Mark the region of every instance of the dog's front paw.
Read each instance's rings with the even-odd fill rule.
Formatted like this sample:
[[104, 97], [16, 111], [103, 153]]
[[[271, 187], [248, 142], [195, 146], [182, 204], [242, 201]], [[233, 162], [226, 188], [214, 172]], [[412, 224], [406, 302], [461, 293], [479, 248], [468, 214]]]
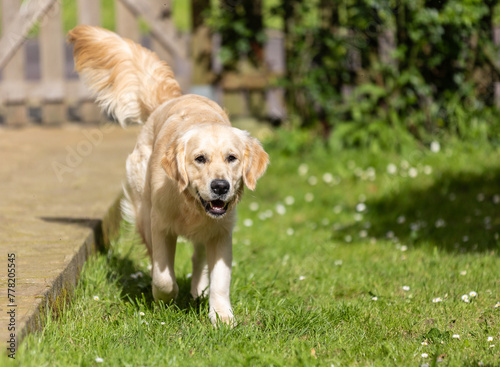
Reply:
[[153, 292], [153, 296], [156, 302], [162, 301], [166, 304], [170, 303], [176, 299], [179, 289], [177, 283], [174, 282], [169, 284], [155, 284], [153, 281], [152, 288]]
[[230, 308], [223, 311], [219, 310], [211, 309], [209, 313], [209, 317], [213, 325], [217, 327], [218, 326], [222, 324], [225, 324], [231, 326], [229, 327], [234, 327], [236, 326], [236, 322], [232, 311]]

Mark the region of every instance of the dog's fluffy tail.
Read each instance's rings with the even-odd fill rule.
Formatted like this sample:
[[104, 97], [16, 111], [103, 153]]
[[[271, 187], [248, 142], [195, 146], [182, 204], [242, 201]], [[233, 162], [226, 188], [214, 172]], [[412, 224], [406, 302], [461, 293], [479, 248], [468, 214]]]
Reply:
[[84, 25], [79, 25], [68, 33], [68, 41], [74, 45], [75, 68], [82, 76], [84, 81], [96, 95], [96, 99], [102, 109], [111, 114], [124, 126], [129, 123], [144, 123], [155, 108], [165, 101], [180, 96], [182, 93], [170, 67], [153, 53], [128, 39], [121, 38], [117, 34], [99, 27]]

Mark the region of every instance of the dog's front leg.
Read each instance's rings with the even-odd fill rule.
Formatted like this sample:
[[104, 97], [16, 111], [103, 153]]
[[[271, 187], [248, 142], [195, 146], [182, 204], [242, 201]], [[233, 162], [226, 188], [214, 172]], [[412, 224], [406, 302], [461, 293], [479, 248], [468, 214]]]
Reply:
[[209, 316], [214, 326], [219, 321], [224, 323], [233, 324], [234, 317], [230, 301], [230, 287], [232, 259], [232, 239], [230, 233], [228, 236], [216, 239], [207, 243], [207, 258], [210, 275], [209, 301], [210, 309]]
[[195, 299], [205, 295], [209, 285], [209, 273], [206, 256], [206, 247], [204, 243], [194, 243], [194, 252], [192, 258], [192, 263], [193, 267], [191, 283], [191, 294]]
[[178, 290], [178, 286], [176, 280], [174, 269], [174, 265], [177, 237], [173, 235], [167, 235], [162, 231], [155, 229], [154, 221], [153, 219], [152, 224], [152, 286], [154, 299], [157, 301], [161, 300], [166, 303], [169, 303], [177, 298]]

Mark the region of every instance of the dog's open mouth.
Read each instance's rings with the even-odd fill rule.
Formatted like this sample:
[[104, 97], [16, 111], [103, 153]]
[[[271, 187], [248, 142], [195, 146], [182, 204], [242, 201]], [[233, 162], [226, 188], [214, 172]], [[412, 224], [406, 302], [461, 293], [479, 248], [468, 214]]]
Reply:
[[227, 211], [229, 205], [229, 201], [227, 203], [220, 199], [209, 201], [204, 200], [198, 192], [198, 195], [202, 204], [205, 209], [206, 212], [211, 215], [217, 217], [224, 215]]

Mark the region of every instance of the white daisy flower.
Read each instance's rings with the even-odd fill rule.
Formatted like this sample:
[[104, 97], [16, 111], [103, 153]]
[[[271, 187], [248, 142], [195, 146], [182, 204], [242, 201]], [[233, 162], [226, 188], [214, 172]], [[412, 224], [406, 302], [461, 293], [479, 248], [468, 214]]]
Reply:
[[285, 204], [288, 205], [293, 205], [295, 201], [294, 197], [292, 196], [287, 196], [284, 200]]
[[422, 353], [421, 356], [423, 358], [428, 358], [428, 354], [426, 353]]
[[294, 233], [294, 229], [292, 228], [288, 228], [286, 231], [286, 233], [287, 235], [292, 236]]
[[435, 297], [437, 298], [433, 298], [432, 302], [434, 303], [438, 303], [443, 301], [444, 300], [440, 297]]
[[410, 291], [410, 287], [408, 286], [404, 286], [401, 288], [405, 291]]
[[365, 173], [367, 178], [371, 181], [374, 181], [376, 178], [376, 170], [372, 167], [368, 167]]
[[314, 195], [311, 193], [306, 193], [305, 197], [305, 201], [308, 202], [312, 202], [314, 199]]
[[252, 219], [247, 218], [247, 220], [246, 218], [243, 222], [243, 225], [247, 227], [251, 227], [253, 224], [253, 223]]
[[496, 194], [493, 197], [493, 203], [495, 204], [499, 204], [500, 202], [500, 195]]
[[141, 277], [143, 277], [143, 273], [140, 271], [137, 272], [132, 274], [129, 276], [133, 279], [143, 278]]
[[428, 342], [426, 341], [424, 341], [420, 344], [423, 346], [427, 346], [428, 344]]
[[477, 292], [473, 291], [472, 290], [469, 294], [470, 297], [472, 298], [477, 297]]
[[329, 184], [333, 182], [333, 176], [332, 174], [327, 172], [323, 174], [322, 178], [325, 183]]
[[367, 208], [365, 203], [358, 203], [356, 206], [356, 211], [358, 212], [362, 212], [366, 210], [366, 208]]
[[355, 213], [354, 216], [353, 215], [355, 221], [358, 222], [362, 221], [363, 219], [363, 215], [360, 213]]
[[460, 274], [461, 276], [465, 276], [467, 273], [467, 271], [465, 270], [461, 271]]
[[335, 266], [342, 266], [343, 262], [342, 260], [335, 260], [334, 263]]
[[389, 165], [388, 163], [387, 169], [387, 173], [391, 174], [392, 175], [396, 174], [397, 172], [397, 166], [395, 164], [391, 163]]
[[309, 168], [307, 164], [303, 163], [299, 165], [298, 170], [299, 175], [303, 176], [307, 174]]
[[256, 202], [252, 202], [251, 204], [250, 202], [249, 209], [252, 211], [257, 211], [259, 208], [259, 204]]
[[446, 226], [446, 222], [441, 218], [439, 219], [435, 222], [435, 227], [438, 228], [442, 228]]
[[428, 175], [432, 174], [432, 167], [428, 165], [425, 165], [423, 169], [424, 174]]
[[318, 179], [314, 176], [310, 176], [308, 179], [308, 183], [312, 186], [314, 186], [318, 183]]
[[439, 142], [435, 141], [431, 142], [430, 146], [430, 150], [434, 153], [438, 153], [440, 151], [441, 147]]
[[493, 341], [493, 337], [491, 336], [490, 335], [487, 339], [488, 343], [489, 342]]
[[141, 311], [139, 314], [141, 315], [139, 316], [145, 316], [145, 313]]
[[284, 215], [286, 212], [286, 208], [285, 206], [281, 204], [277, 204], [275, 208], [276, 212], [280, 215]]
[[103, 363], [104, 361], [104, 359], [99, 357], [96, 357], [95, 360], [96, 363]]
[[459, 334], [455, 334], [451, 337], [455, 339], [460, 339], [460, 335]]
[[411, 167], [408, 172], [409, 177], [413, 178], [417, 177], [418, 173], [418, 170], [416, 168], [412, 167]]
[[379, 298], [375, 296], [370, 299], [373, 301], [377, 301], [378, 299]]
[[307, 278], [304, 276], [299, 276], [299, 280], [301, 281]]
[[462, 295], [461, 300], [467, 303], [468, 303], [470, 302], [469, 297], [469, 296], [465, 294], [466, 295]]
[[101, 299], [96, 295], [94, 297], [93, 295], [93, 299], [96, 301], [99, 301]]

